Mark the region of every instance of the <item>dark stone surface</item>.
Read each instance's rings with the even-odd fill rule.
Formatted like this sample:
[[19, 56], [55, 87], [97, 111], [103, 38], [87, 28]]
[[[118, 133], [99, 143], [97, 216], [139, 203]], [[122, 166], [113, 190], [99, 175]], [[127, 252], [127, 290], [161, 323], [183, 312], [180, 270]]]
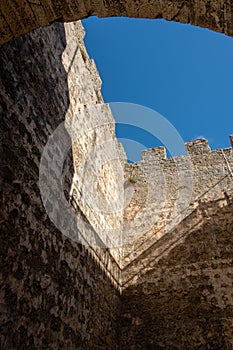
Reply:
[[50, 133], [63, 121], [69, 105], [67, 74], [62, 65], [61, 57], [66, 45], [64, 26], [60, 24], [55, 24], [46, 29], [36, 31], [2, 46], [0, 52], [0, 78], [1, 112], [0, 127], [1, 149], [0, 153], [1, 163], [0, 187], [1, 191], [1, 234], [0, 238], [1, 262], [1, 332], [0, 349], [16, 349], [115, 349], [116, 339], [116, 322], [118, 310], [118, 293], [98, 265], [85, 248], [72, 242], [58, 231], [49, 220], [41, 202], [38, 184], [39, 164], [41, 153]]
[[122, 296], [121, 341], [121, 349], [143, 350], [152, 349], [212, 349], [216, 350], [221, 349], [231, 350], [233, 346], [233, 244], [233, 219], [232, 215], [233, 209], [233, 202], [226, 207], [220, 209], [200, 227], [187, 236], [184, 242], [173, 249], [157, 263], [152, 264], [150, 259], [150, 271], [141, 274], [140, 282], [125, 289]]

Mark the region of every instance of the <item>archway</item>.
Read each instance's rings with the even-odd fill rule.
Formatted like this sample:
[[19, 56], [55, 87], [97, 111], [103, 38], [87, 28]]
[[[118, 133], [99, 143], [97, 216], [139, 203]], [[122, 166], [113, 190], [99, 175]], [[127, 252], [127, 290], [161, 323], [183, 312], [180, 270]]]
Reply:
[[174, 1], [164, 0], [145, 0], [136, 2], [131, 0], [96, 0], [89, 1], [77, 0], [52, 1], [48, 0], [44, 1], [37, 0], [32, 2], [28, 0], [24, 1], [20, 0], [14, 1], [3, 0], [0, 5], [0, 45], [16, 37], [40, 27], [48, 25], [55, 21], [67, 22], [74, 21], [95, 15], [100, 17], [123, 16], [143, 18], [163, 18], [167, 20], [175, 21], [200, 26], [232, 36], [233, 34], [233, 23], [232, 19], [233, 13], [233, 6], [230, 0], [225, 1], [221, 0], [196, 0], [188, 1], [178, 0]]

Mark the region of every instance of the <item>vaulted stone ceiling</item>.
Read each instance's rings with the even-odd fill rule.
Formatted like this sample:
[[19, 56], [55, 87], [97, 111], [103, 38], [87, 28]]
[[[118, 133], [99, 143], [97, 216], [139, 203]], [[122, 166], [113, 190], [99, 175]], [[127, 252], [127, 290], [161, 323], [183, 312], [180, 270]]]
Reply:
[[55, 21], [62, 21], [67, 22], [85, 18], [91, 16], [107, 17], [114, 16], [124, 16], [142, 18], [162, 18], [184, 23], [189, 23], [199, 26], [204, 27], [233, 36], [233, 0], [1, 0], [0, 5], [0, 44], [5, 42], [39, 27], [48, 25]]

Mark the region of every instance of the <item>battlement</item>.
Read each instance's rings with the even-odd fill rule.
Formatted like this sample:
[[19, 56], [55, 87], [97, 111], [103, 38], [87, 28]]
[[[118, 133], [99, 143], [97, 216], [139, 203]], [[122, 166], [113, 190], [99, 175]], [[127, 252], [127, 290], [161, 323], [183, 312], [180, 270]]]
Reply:
[[[158, 147], [147, 149], [142, 151], [142, 160], [136, 163], [128, 164], [125, 168], [126, 179], [134, 179], [132, 185], [133, 189], [133, 193], [125, 210], [125, 218], [126, 224], [124, 230], [124, 236], [128, 238], [124, 250], [123, 266], [127, 265], [128, 263], [144, 250], [153, 242], [155, 232], [159, 232], [160, 238], [175, 227], [190, 214], [200, 200], [208, 202], [220, 198], [226, 189], [231, 190], [233, 186], [232, 180], [233, 158], [232, 148], [210, 150], [211, 149], [206, 139], [198, 139], [192, 141], [186, 142], [186, 155], [168, 158], [164, 147]], [[128, 251], [134, 251], [133, 257], [129, 257]]]
[[[221, 152], [221, 150], [229, 152], [229, 148], [221, 149], [216, 149], [212, 150], [210, 147], [208, 140], [204, 138], [199, 138], [194, 140], [185, 143], [186, 151], [186, 156], [189, 156], [190, 158], [194, 158], [197, 156], [202, 156], [207, 154], [210, 155], [210, 154], [215, 155], [220, 152]], [[144, 150], [141, 152], [142, 156], [142, 161], [152, 161], [156, 159], [161, 160], [172, 159], [167, 157], [167, 152], [165, 147], [163, 146], [159, 146], [157, 147], [149, 148]], [[231, 146], [232, 148], [233, 146], [233, 135], [229, 135]], [[177, 157], [173, 157], [174, 161], [175, 160], [179, 157], [183, 157], [185, 155], [182, 155]]]
[[[211, 150], [206, 140], [200, 139], [186, 143], [187, 154], [171, 158], [167, 157], [165, 147], [156, 147], [142, 152], [142, 162], [127, 164], [122, 146], [118, 144], [114, 132], [114, 120], [108, 107], [104, 105], [100, 91], [101, 81], [93, 61], [89, 59], [83, 41], [84, 32], [80, 24], [55, 24], [17, 40], [0, 50], [0, 60], [3, 74], [1, 94], [2, 108], [1, 201], [2, 235], [1, 254], [3, 261], [1, 283], [1, 346], [6, 349], [36, 349], [110, 349], [199, 348], [230, 349], [232, 342], [232, 259], [233, 236], [232, 199], [233, 185], [232, 176], [233, 158], [232, 149]], [[45, 191], [47, 212], [42, 202], [38, 177], [41, 154], [48, 139], [57, 141], [56, 133], [49, 137], [64, 120], [68, 131], [68, 122], [74, 114], [78, 119], [78, 129], [83, 136], [71, 142], [72, 148], [62, 169], [64, 182], [56, 182], [56, 175], [61, 175], [59, 159], [67, 140], [62, 140], [62, 147], [51, 147], [45, 162], [49, 167], [54, 160], [56, 166], [42, 175], [44, 181], [48, 175], [49, 191]], [[188, 1], [178, 8], [169, 3], [169, 19], [185, 15], [185, 22], [192, 19], [187, 11]], [[109, 139], [115, 144], [116, 158], [110, 147], [103, 148], [103, 142]], [[110, 247], [119, 237], [125, 244], [121, 250]], [[113, 168], [106, 155], [109, 150], [112, 159], [121, 159]], [[207, 16], [202, 6], [200, 20], [207, 17], [212, 24], [214, 17]], [[91, 15], [83, 2], [77, 9]], [[167, 14], [158, 7], [157, 16], [167, 18]], [[38, 15], [43, 7], [30, 3]], [[95, 113], [87, 113], [90, 105], [97, 105]], [[7, 4], [6, 10], [15, 15], [16, 11]], [[49, 219], [49, 212], [55, 212], [55, 222]], [[124, 3], [115, 1], [115, 5], [124, 10]], [[57, 6], [58, 18], [62, 19], [61, 6]], [[139, 12], [132, 1], [132, 15]], [[122, 224], [124, 230], [116, 232], [117, 223]], [[151, 6], [141, 5], [151, 13]], [[62, 203], [64, 191], [67, 202]], [[55, 196], [49, 192], [53, 186]], [[233, 135], [230, 139], [233, 147]]]
[[186, 143], [186, 148], [188, 155], [192, 156], [193, 155], [198, 155], [210, 152], [211, 150], [209, 145], [208, 140], [207, 140], [203, 138], [200, 138], [195, 140], [187, 142]]
[[163, 146], [159, 146], [157, 147], [146, 149], [141, 152], [142, 156], [142, 160], [144, 161], [148, 161], [156, 159], [160, 160], [164, 160], [167, 159], [167, 155], [166, 148]]

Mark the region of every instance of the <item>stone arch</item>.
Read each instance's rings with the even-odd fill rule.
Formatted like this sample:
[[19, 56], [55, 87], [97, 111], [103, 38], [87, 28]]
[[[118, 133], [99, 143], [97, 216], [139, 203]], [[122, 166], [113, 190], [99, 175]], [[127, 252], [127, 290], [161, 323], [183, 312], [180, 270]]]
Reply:
[[148, 0], [137, 1], [129, 0], [63, 0], [55, 1], [47, 0], [43, 1], [39, 0], [34, 1], [28, 0], [25, 1], [21, 0], [3, 0], [0, 4], [0, 45], [8, 41], [15, 37], [19, 36], [39, 27], [46, 26], [55, 21], [68, 22], [74, 21], [92, 16], [106, 17], [117, 16], [123, 16], [139, 18], [162, 18], [183, 23], [189, 23], [193, 25], [204, 27], [219, 32], [225, 33], [226, 35], [233, 36], [233, 2], [229, 0]]

